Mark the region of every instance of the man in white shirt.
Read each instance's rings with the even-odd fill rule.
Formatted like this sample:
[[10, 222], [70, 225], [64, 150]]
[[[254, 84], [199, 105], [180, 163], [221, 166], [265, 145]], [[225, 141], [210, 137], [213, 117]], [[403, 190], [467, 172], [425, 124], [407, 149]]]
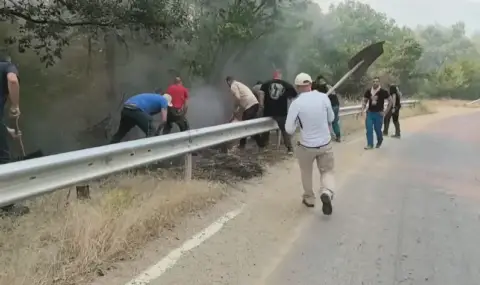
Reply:
[[332, 204], [334, 183], [334, 157], [331, 142], [331, 138], [329, 126], [333, 121], [335, 117], [329, 98], [326, 94], [311, 89], [313, 80], [307, 73], [301, 73], [296, 76], [294, 83], [299, 95], [291, 104], [289, 108], [285, 126], [286, 131], [292, 135], [299, 126], [301, 130], [301, 137], [295, 152], [297, 157], [301, 173], [302, 184], [304, 191], [302, 203], [308, 207], [315, 207], [315, 194], [313, 190], [312, 171], [313, 173], [313, 162], [316, 161], [320, 176], [321, 193], [320, 198], [323, 204], [322, 210], [325, 215], [331, 215], [333, 210]]
[[[243, 110], [242, 115], [242, 121], [258, 118], [259, 106], [259, 101], [248, 86], [240, 82], [235, 80], [232, 76], [227, 76], [226, 81], [235, 100], [234, 113], [232, 116], [232, 120], [240, 110]], [[257, 144], [259, 148], [264, 149], [264, 144], [261, 135], [254, 135], [253, 137]], [[246, 138], [242, 138], [240, 141], [239, 148], [244, 150], [246, 143]]]

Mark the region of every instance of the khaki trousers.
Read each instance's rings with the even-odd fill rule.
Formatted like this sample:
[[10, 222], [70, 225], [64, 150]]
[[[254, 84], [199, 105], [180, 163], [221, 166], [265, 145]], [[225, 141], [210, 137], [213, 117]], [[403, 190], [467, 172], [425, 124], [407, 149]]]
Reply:
[[316, 148], [310, 148], [300, 145], [299, 144], [295, 152], [297, 157], [301, 173], [302, 184], [304, 191], [303, 197], [308, 203], [315, 204], [315, 194], [313, 190], [313, 163], [316, 162], [320, 176], [320, 193], [326, 190], [330, 190], [332, 195], [335, 186], [334, 175], [334, 158], [332, 146], [333, 145], [329, 144], [324, 146]]

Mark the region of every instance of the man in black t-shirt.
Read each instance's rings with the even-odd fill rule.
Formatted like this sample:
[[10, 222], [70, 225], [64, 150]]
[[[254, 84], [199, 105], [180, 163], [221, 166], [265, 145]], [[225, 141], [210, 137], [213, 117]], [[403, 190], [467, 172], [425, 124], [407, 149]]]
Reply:
[[380, 80], [378, 77], [374, 77], [372, 87], [365, 92], [362, 107], [362, 116], [366, 112], [366, 116], [365, 123], [366, 129], [367, 145], [365, 149], [373, 149], [373, 132], [375, 132], [377, 139], [376, 149], [382, 145], [383, 140], [382, 129], [384, 113], [384, 105], [387, 101], [388, 105], [387, 108], [387, 113], [391, 107], [390, 96], [389, 92], [380, 86]]
[[388, 135], [388, 132], [390, 123], [390, 119], [392, 119], [395, 127], [395, 133], [392, 137], [396, 138], [400, 138], [400, 133], [399, 114], [401, 106], [401, 98], [402, 94], [399, 90], [398, 86], [392, 84], [391, 86], [390, 84], [389, 92], [391, 97], [392, 105], [391, 110], [387, 113], [385, 114], [384, 123], [383, 135]]
[[[8, 116], [13, 119], [17, 119], [20, 115], [19, 102], [19, 86], [18, 71], [15, 65], [11, 61], [10, 57], [5, 55], [0, 55], [0, 134], [0, 164], [4, 164], [10, 162], [10, 152], [8, 142], [9, 136], [16, 138], [21, 134], [16, 134], [14, 130], [7, 127], [4, 121], [5, 106], [8, 98], [10, 102], [10, 106]], [[20, 206], [14, 207], [14, 205], [9, 205], [0, 208], [0, 213], [21, 214], [28, 213], [29, 209], [24, 206]]]
[[[277, 123], [282, 134], [285, 145], [289, 154], [293, 154], [293, 149], [290, 135], [285, 130], [285, 123], [289, 105], [289, 101], [297, 96], [297, 93], [293, 85], [281, 79], [282, 76], [280, 72], [275, 72], [273, 79], [263, 83], [260, 89], [261, 98], [263, 98], [263, 101], [259, 99], [261, 108], [263, 108], [263, 117], [272, 117]], [[263, 134], [264, 143], [268, 145], [269, 139], [269, 132]]]

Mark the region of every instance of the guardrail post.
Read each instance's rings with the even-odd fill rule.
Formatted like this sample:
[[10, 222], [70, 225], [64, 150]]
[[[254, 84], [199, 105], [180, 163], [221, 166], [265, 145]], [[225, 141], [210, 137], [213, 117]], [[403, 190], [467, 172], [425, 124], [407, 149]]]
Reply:
[[187, 153], [185, 156], [184, 174], [184, 177], [185, 181], [190, 181], [192, 178], [192, 169], [193, 171], [192, 162], [192, 153]]
[[277, 140], [276, 148], [279, 149], [281, 144], [282, 137], [280, 133], [280, 130], [276, 130]]
[[76, 189], [77, 199], [82, 200], [84, 200], [91, 199], [90, 195], [90, 191], [89, 186], [88, 184], [84, 185], [80, 185], [76, 186]]

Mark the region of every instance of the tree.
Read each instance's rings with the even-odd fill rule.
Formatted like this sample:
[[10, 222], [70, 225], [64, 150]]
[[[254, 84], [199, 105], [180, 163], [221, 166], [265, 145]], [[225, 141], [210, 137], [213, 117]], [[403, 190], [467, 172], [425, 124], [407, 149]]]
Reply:
[[81, 28], [81, 31], [96, 35], [113, 31], [119, 34], [127, 30], [138, 33], [143, 32], [157, 40], [163, 40], [169, 38], [175, 29], [188, 23], [188, 6], [183, 4], [181, 0], [129, 0], [125, 1], [103, 0], [99, 1], [93, 0], [64, 0], [42, 1], [16, 0], [7, 0], [6, 5], [0, 9], [0, 21], [14, 23], [17, 31], [5, 40], [8, 45], [16, 44], [19, 51], [23, 52], [27, 49], [33, 49], [47, 65], [52, 65], [56, 58], [60, 58], [62, 54], [62, 49], [69, 44], [71, 40], [76, 34], [75, 28]]

